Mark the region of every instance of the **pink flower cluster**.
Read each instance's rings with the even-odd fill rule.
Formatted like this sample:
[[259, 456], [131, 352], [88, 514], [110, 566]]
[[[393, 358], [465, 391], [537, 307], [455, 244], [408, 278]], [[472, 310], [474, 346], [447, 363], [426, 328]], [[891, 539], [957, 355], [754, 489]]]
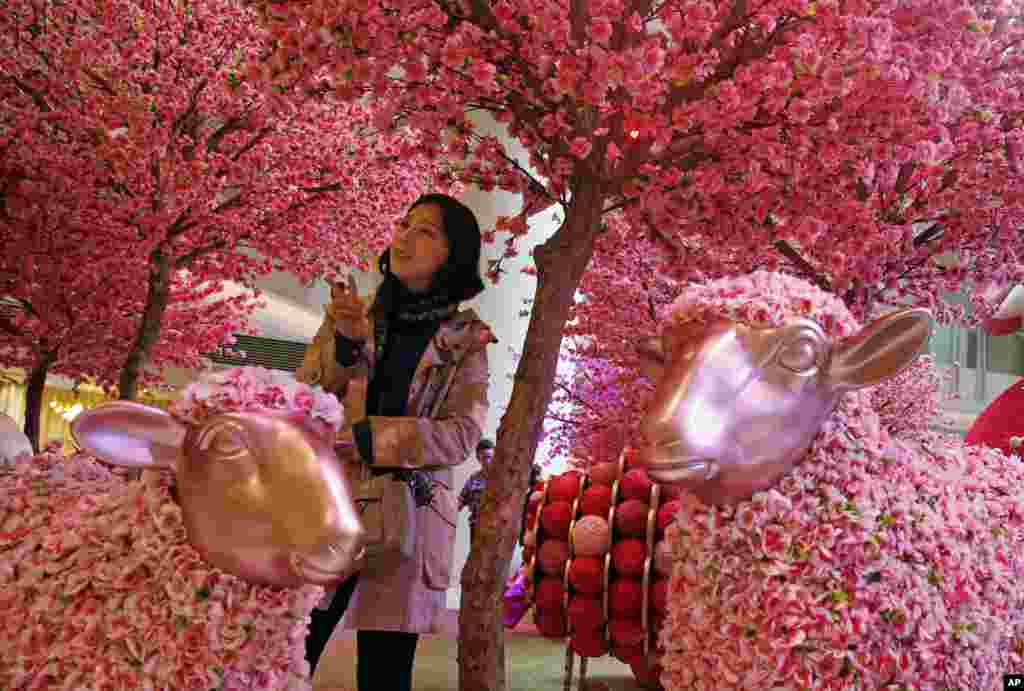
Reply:
[[662, 316], [679, 323], [706, 320], [710, 317], [719, 317], [762, 327], [776, 327], [793, 318], [805, 318], [815, 320], [832, 339], [846, 338], [857, 332], [861, 327], [842, 301], [833, 294], [824, 292], [801, 279], [789, 275], [765, 271], [758, 272], [687, 287], [667, 309], [662, 310]]
[[343, 421], [343, 407], [336, 397], [317, 386], [310, 386], [296, 380], [293, 374], [256, 367], [241, 367], [217, 372], [207, 372], [184, 390], [180, 398], [172, 404], [171, 411], [174, 416], [189, 424], [196, 424], [213, 415], [250, 410], [282, 410], [303, 413], [324, 423], [335, 433], [341, 428]]
[[[94, 482], [104, 483], [122, 479], [130, 470], [111, 467], [84, 453], [77, 453], [69, 457], [64, 456], [62, 443], [55, 442], [48, 445], [40, 454], [22, 459], [11, 468], [7, 474], [21, 473], [32, 477], [38, 481], [59, 484], [69, 481], [89, 483]], [[0, 477], [5, 472], [0, 469]]]
[[895, 378], [871, 388], [868, 392], [872, 407], [879, 416], [882, 427], [892, 436], [907, 438], [928, 434], [929, 428], [942, 421], [944, 414], [941, 408], [941, 401], [954, 398], [956, 394], [950, 391], [951, 370], [939, 370], [933, 355], [921, 355], [914, 364]]
[[[960, 440], [918, 430], [914, 441], [893, 441], [873, 406], [876, 399], [869, 390], [846, 395], [817, 438], [805, 461], [773, 488], [735, 506], [709, 507], [684, 494], [677, 522], [668, 531], [676, 563], [670, 587], [668, 620], [661, 632], [665, 687], [676, 690], [712, 690], [785, 687], [831, 689], [997, 689], [1002, 674], [1024, 665], [1024, 558], [1019, 547], [1024, 540], [1024, 470], [994, 450], [963, 446]], [[848, 335], [859, 328], [841, 303], [796, 279], [755, 275], [693, 289], [677, 303], [677, 319], [716, 313], [770, 324], [786, 316], [811, 316], [835, 335]]]
[[90, 480], [52, 473], [61, 459], [42, 455], [9, 477], [0, 478], [0, 641], [0, 689], [195, 690], [310, 689], [308, 669], [303, 653], [309, 613], [323, 594], [323, 588], [280, 589], [253, 585], [209, 567], [188, 543], [180, 509], [172, 498], [168, 477], [156, 486], [114, 478]]

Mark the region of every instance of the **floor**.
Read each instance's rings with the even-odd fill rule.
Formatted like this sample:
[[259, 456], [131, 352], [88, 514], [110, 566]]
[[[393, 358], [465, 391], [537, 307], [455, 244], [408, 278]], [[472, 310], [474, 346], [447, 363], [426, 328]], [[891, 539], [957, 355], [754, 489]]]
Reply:
[[[516, 629], [506, 631], [506, 651], [508, 674], [507, 691], [563, 691], [565, 654], [564, 642], [544, 639], [536, 631], [528, 615]], [[414, 691], [453, 691], [458, 688], [457, 647], [457, 612], [449, 611], [442, 634], [421, 637], [417, 650], [414, 672]], [[355, 641], [352, 633], [338, 632], [325, 651], [314, 680], [315, 691], [355, 691], [354, 670]], [[641, 687], [633, 681], [630, 668], [609, 656], [588, 661], [586, 691], [637, 691]], [[578, 659], [574, 681], [578, 679]], [[573, 686], [573, 691], [578, 690], [578, 681]]]

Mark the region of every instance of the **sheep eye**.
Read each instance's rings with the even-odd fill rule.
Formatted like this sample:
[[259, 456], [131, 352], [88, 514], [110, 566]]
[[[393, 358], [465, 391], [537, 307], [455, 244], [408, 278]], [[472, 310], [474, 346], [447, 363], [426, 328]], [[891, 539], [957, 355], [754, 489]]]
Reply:
[[818, 350], [815, 343], [807, 338], [800, 338], [783, 346], [779, 353], [778, 360], [783, 367], [794, 372], [802, 373], [812, 369], [818, 364]]
[[198, 440], [199, 449], [218, 459], [231, 459], [248, 454], [244, 431], [240, 426], [233, 422], [224, 421], [213, 424], [203, 430]]

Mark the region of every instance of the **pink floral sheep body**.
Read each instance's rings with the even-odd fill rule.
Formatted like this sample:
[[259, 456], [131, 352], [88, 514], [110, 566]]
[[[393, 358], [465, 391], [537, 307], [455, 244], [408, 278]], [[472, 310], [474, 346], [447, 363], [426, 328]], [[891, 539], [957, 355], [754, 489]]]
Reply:
[[[782, 689], [917, 689], [934, 691], [1001, 688], [1001, 674], [1022, 670], [1024, 629], [1024, 469], [993, 449], [964, 447], [960, 440], [919, 430], [911, 439], [891, 439], [865, 386], [900, 373], [919, 346], [897, 341], [921, 336], [912, 312], [891, 316], [862, 328], [838, 300], [800, 280], [766, 272], [692, 288], [672, 308], [656, 371], [661, 381], [643, 430], [650, 445], [639, 452], [653, 479], [685, 488], [676, 522], [666, 530], [676, 563], [669, 587], [669, 617], [660, 632], [662, 683], [669, 690]], [[771, 356], [746, 369], [737, 354], [768, 335], [789, 334], [794, 328], [815, 331], [815, 343], [793, 349], [784, 340], [772, 344]], [[782, 380], [783, 400], [757, 393], [779, 363], [801, 376]], [[809, 392], [819, 396], [818, 418], [785, 420], [787, 410], [805, 405]], [[757, 413], [753, 423], [730, 429], [734, 407]], [[735, 341], [714, 340], [731, 325], [742, 325]], [[829, 401], [827, 378], [846, 382]], [[714, 414], [703, 418], [693, 411], [705, 404]], [[713, 384], [694, 389], [693, 381]]]
[[[316, 456], [302, 446], [309, 437], [305, 424], [291, 421], [304, 414], [334, 430], [341, 424], [340, 403], [317, 399], [322, 393], [262, 370], [236, 370], [188, 389], [174, 416], [188, 427], [173, 474], [148, 472], [142, 481], [127, 481], [83, 454], [66, 460], [54, 453], [35, 456], [0, 478], [0, 641], [0, 688], [12, 691], [35, 689], [89, 689], [93, 691], [309, 690], [310, 685], [304, 647], [310, 612], [325, 593], [315, 579], [323, 573], [303, 570], [308, 560], [295, 559], [297, 581], [283, 588], [259, 578], [232, 576], [232, 554], [209, 552], [211, 542], [198, 539], [202, 524], [189, 520], [181, 502], [186, 466], [235, 464], [231, 472], [271, 497], [287, 488], [273, 485], [277, 465], [308, 463]], [[113, 436], [128, 433], [150, 440], [147, 447], [134, 449], [139, 456], [169, 454], [174, 444], [157, 449], [171, 438], [154, 434], [149, 418], [161, 411], [142, 411], [146, 418], [133, 416], [141, 407], [113, 411], [130, 417], [111, 428], [101, 407], [87, 434], [108, 436], [90, 441], [101, 448]], [[284, 425], [278, 447], [245, 436], [248, 421], [267, 422]], [[240, 509], [243, 522], [282, 541], [280, 522], [268, 514], [261, 524], [252, 503]], [[321, 493], [342, 506], [311, 504], [316, 512], [355, 511], [348, 497]], [[287, 558], [278, 566], [263, 564], [257, 575], [289, 574]], [[238, 500], [237, 486], [225, 483], [225, 503]], [[120, 443], [104, 452], [116, 457], [126, 446]], [[313, 553], [310, 564], [328, 566]], [[257, 444], [243, 454], [246, 443]]]

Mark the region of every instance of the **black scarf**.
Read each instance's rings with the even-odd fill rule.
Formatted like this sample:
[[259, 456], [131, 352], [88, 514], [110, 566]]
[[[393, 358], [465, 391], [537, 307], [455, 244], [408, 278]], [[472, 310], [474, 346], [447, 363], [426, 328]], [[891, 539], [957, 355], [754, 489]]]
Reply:
[[419, 323], [433, 321], [444, 321], [454, 316], [458, 308], [458, 300], [452, 298], [449, 291], [442, 286], [435, 286], [425, 293], [415, 293], [406, 289], [395, 275], [388, 271], [383, 283], [377, 292], [372, 311], [374, 318], [375, 354], [378, 361], [382, 359], [391, 323]]
[[[449, 292], [436, 286], [426, 293], [415, 293], [408, 291], [394, 275], [387, 271], [385, 281], [379, 289], [372, 310], [374, 317], [375, 354], [377, 363], [383, 362], [385, 349], [392, 325], [413, 324], [425, 325], [429, 322], [441, 322], [453, 316], [458, 308], [458, 301], [452, 299]], [[374, 471], [378, 473], [390, 472], [396, 480], [406, 482], [412, 491], [415, 503], [419, 507], [431, 505], [434, 494], [434, 482], [426, 471], [403, 470], [399, 471]]]

